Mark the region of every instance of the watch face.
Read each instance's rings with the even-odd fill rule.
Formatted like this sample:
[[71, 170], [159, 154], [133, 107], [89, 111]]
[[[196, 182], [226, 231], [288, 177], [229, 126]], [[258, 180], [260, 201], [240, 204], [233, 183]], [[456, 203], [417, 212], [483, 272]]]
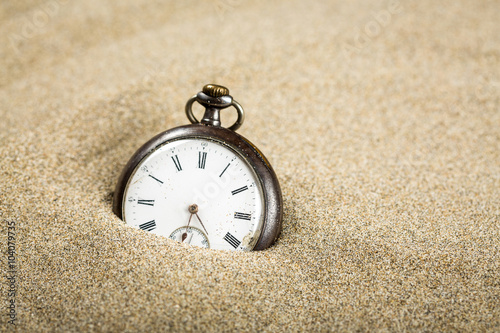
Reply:
[[265, 207], [262, 185], [250, 164], [233, 148], [215, 139], [197, 138], [183, 138], [165, 143], [147, 155], [141, 160], [128, 180], [123, 196], [122, 213], [124, 221], [132, 226], [182, 242], [205, 248], [232, 250], [252, 250], [262, 231]]

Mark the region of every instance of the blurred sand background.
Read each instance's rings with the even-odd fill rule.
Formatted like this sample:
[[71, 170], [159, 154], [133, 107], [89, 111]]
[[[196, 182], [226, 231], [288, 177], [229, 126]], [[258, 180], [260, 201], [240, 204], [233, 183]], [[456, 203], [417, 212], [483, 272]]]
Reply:
[[[217, 0], [213, 1], [46, 1], [4, 1], [0, 5], [0, 208], [2, 249], [1, 324], [6, 329], [14, 329], [7, 322], [8, 223], [16, 225], [16, 329], [21, 332], [270, 331], [500, 331], [500, 5], [499, 1], [326, 1], [322, 2]], [[119, 173], [136, 148], [158, 132], [188, 123], [183, 110], [186, 101], [206, 83], [224, 84], [246, 110], [247, 118], [239, 132], [255, 143], [272, 162], [284, 194], [284, 226], [278, 242], [265, 252], [233, 253], [192, 248], [124, 225], [111, 211], [111, 198]]]

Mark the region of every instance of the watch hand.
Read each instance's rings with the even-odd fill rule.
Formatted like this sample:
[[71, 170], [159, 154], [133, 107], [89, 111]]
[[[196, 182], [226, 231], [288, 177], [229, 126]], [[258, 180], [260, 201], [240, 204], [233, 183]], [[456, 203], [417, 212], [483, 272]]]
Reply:
[[203, 223], [199, 217], [197, 213], [194, 214], [197, 216], [197, 217], [200, 223], [205, 231], [205, 232], [208, 236], [208, 233]]
[[199, 221], [208, 236], [208, 233], [205, 227], [198, 214], [198, 205], [196, 204], [191, 204], [188, 209], [191, 214], [191, 218], [194, 213], [196, 215]]
[[185, 242], [184, 241], [187, 237], [187, 231], [189, 227], [191, 219], [192, 219], [193, 214], [191, 214], [187, 225], [185, 231], [182, 235], [181, 238], [181, 242]]

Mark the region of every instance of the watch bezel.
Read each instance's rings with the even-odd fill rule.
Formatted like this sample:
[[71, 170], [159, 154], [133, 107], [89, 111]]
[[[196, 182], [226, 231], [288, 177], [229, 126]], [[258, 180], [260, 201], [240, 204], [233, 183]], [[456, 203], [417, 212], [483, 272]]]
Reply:
[[124, 196], [129, 179], [133, 174], [139, 164], [148, 156], [160, 147], [170, 142], [182, 139], [204, 139], [216, 141], [227, 146], [239, 154], [253, 169], [259, 181], [263, 191], [264, 207], [264, 216], [262, 224], [262, 228], [259, 237], [252, 250], [264, 250], [272, 245], [281, 232], [283, 212], [282, 196], [279, 182], [274, 171], [265, 156], [248, 140], [234, 131], [218, 126], [212, 126], [200, 124], [193, 124], [172, 128], [157, 135], [140, 147], [130, 159], [124, 168], [120, 176], [114, 193], [113, 202], [113, 211], [119, 218], [123, 220], [122, 212]]

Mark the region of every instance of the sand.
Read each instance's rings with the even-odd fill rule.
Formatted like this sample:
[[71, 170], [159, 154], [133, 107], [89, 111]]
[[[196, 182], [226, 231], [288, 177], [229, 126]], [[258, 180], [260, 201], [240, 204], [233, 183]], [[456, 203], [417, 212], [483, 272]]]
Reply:
[[[123, 1], [117, 2], [48, 0], [1, 3], [0, 94], [0, 198], [2, 253], [1, 328], [23, 332], [54, 332], [253, 331], [500, 331], [500, 4], [495, 1], [363, 1], [311, 3], [296, 1], [241, 1], [179, 2]], [[239, 132], [255, 143], [271, 161], [281, 183], [284, 199], [283, 231], [275, 246], [262, 252], [234, 253], [193, 248], [127, 226], [112, 214], [112, 194], [121, 169], [139, 145], [161, 131], [188, 123], [183, 111], [186, 100], [208, 83], [223, 84], [246, 110], [247, 117]], [[14, 304], [16, 327], [9, 323], [10, 304]], [[8, 245], [15, 246], [15, 259], [9, 259]], [[235, 119], [223, 113], [224, 125]]]

